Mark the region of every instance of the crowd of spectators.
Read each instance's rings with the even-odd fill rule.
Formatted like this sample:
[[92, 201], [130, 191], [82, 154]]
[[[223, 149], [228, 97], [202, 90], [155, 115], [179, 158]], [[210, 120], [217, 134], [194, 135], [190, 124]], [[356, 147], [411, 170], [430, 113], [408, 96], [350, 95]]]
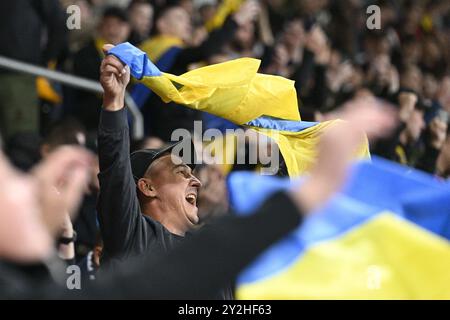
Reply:
[[[295, 81], [301, 118], [305, 121], [324, 121], [339, 118], [346, 113], [348, 102], [369, 97], [382, 100], [394, 108], [398, 124], [389, 136], [370, 145], [371, 153], [446, 179], [450, 173], [450, 2], [445, 0], [259, 0], [17, 0], [0, 2], [0, 55], [95, 81], [99, 80], [105, 44], [118, 44], [127, 41], [142, 49], [162, 71], [178, 75], [199, 67], [242, 57], [261, 59], [259, 72], [285, 77]], [[100, 94], [70, 87], [44, 78], [0, 68], [0, 128], [3, 152], [17, 168], [27, 172], [42, 159], [46, 159], [57, 147], [65, 145], [80, 145], [97, 154], [97, 132], [103, 99]], [[145, 138], [131, 141], [131, 151], [146, 148], [160, 148], [170, 141], [170, 135], [177, 127], [192, 130], [194, 120], [203, 120], [206, 127], [226, 127], [232, 125], [200, 112], [172, 103], [168, 105], [132, 80], [127, 89], [144, 115]], [[59, 255], [64, 259], [83, 264], [89, 269], [100, 265], [102, 242], [97, 219], [96, 204], [100, 187], [97, 176], [99, 170], [98, 159], [94, 159], [95, 164], [89, 176], [89, 187], [85, 190], [77, 218], [73, 223], [66, 217], [62, 237], [73, 238], [73, 229], [78, 233], [73, 253], [64, 246]], [[228, 210], [224, 173], [214, 166], [200, 166], [198, 175], [206, 191], [200, 194], [200, 213], [217, 215]], [[367, 20], [372, 14], [366, 11], [372, 4], [380, 9], [379, 28], [368, 27]], [[68, 29], [67, 19], [73, 18], [67, 9], [75, 4], [80, 20], [79, 28]]]

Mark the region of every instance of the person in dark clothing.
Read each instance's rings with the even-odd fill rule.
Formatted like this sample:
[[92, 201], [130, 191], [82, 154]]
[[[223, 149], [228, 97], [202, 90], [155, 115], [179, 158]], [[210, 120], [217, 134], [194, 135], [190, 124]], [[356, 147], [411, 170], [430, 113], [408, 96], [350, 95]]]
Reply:
[[400, 121], [396, 129], [389, 138], [378, 141], [373, 148], [373, 153], [394, 161], [398, 162], [404, 165], [408, 165], [433, 174], [436, 170], [437, 159], [445, 141], [447, 127], [447, 123], [438, 116], [433, 118], [427, 127], [424, 118], [424, 107], [417, 94], [411, 90], [402, 90], [398, 96], [399, 109], [398, 114]]
[[[99, 70], [103, 55], [101, 48], [106, 43], [118, 44], [127, 40], [130, 30], [127, 15], [125, 11], [116, 7], [107, 7], [104, 12], [98, 27], [98, 36], [92, 39], [88, 44], [75, 54], [73, 61], [73, 73], [78, 76], [96, 81], [98, 81], [100, 75]], [[74, 95], [74, 100], [73, 113], [77, 118], [86, 128], [88, 132], [96, 130], [98, 124], [100, 111], [98, 106], [101, 105], [101, 95], [81, 90], [75, 90]]]
[[[198, 193], [201, 183], [193, 174], [194, 160], [189, 165], [173, 163], [171, 151], [175, 145], [160, 149], [146, 149], [133, 152], [130, 158], [129, 133], [126, 110], [123, 106], [117, 109], [108, 102], [109, 83], [103, 80], [102, 84], [105, 90], [104, 108], [101, 113], [98, 136], [98, 145], [100, 165], [99, 179], [100, 183], [100, 191], [98, 205], [99, 221], [104, 244], [101, 264], [107, 264], [106, 268], [115, 269], [117, 262], [148, 252], [155, 256], [162, 256], [183, 242], [187, 233], [199, 223], [197, 200]], [[107, 57], [102, 65], [102, 78], [107, 72], [107, 67], [115, 66], [120, 68], [121, 64], [116, 58]], [[232, 299], [231, 289], [227, 289], [217, 298]], [[129, 79], [121, 76], [122, 85], [126, 86]]]
[[424, 134], [423, 141], [424, 146], [423, 147], [421, 156], [416, 164], [416, 168], [427, 172], [433, 174], [439, 174], [438, 165], [438, 159], [440, 154], [444, 148], [446, 140], [448, 128], [449, 128], [448, 122], [443, 119], [439, 116], [432, 119]]
[[98, 140], [100, 167], [99, 179], [100, 183], [100, 191], [98, 203], [99, 222], [104, 242], [103, 257], [105, 261], [113, 257], [122, 259], [148, 250], [160, 253], [165, 252], [181, 241], [189, 228], [194, 226], [198, 219], [197, 214], [196, 201], [198, 190], [201, 184], [193, 175], [190, 167], [186, 165], [176, 165], [172, 163], [170, 149], [153, 150], [149, 149], [134, 152], [130, 160], [128, 126], [125, 108], [113, 113], [107, 109], [101, 111]]
[[138, 46], [142, 42], [147, 39], [150, 34], [151, 29], [153, 22], [153, 17], [154, 11], [153, 7], [151, 3], [145, 0], [132, 0], [129, 5], [127, 9], [131, 30], [128, 40], [132, 45]]
[[22, 133], [18, 133], [12, 136], [8, 141], [5, 147], [5, 152], [8, 157], [15, 167], [23, 171], [29, 171], [41, 158], [40, 151], [40, 147], [42, 140], [41, 136], [38, 133], [24, 132]]
[[[38, 0], [19, 0], [15, 1], [0, 1], [0, 40], [2, 44], [0, 48], [0, 55], [27, 63], [45, 66], [51, 61], [58, 59], [66, 44], [65, 38], [66, 34], [65, 16], [57, 0], [42, 1]], [[5, 140], [14, 134], [24, 132], [39, 133], [39, 110], [34, 76], [14, 72], [0, 69], [0, 128]], [[42, 40], [45, 34], [47, 40], [44, 46]]]
[[[0, 38], [2, 45], [0, 48], [0, 55], [8, 57], [32, 64], [45, 65], [51, 60], [56, 59], [64, 48], [65, 43], [65, 15], [60, 6], [58, 0], [49, 0], [45, 1], [37, 0], [18, 0], [14, 1], [2, 1], [0, 4]], [[44, 48], [42, 46], [42, 36], [46, 32], [48, 39]]]
[[309, 26], [306, 22], [298, 18], [294, 18], [286, 24], [285, 29], [278, 43], [272, 48], [266, 50], [262, 60], [262, 66], [264, 73], [280, 75], [294, 80], [298, 97], [302, 102], [301, 114], [303, 120], [311, 120], [306, 113], [308, 107], [317, 110], [321, 108], [325, 99], [330, 94], [327, 94], [326, 71], [328, 66], [331, 53], [331, 47], [329, 46], [327, 37], [321, 27], [313, 24]]

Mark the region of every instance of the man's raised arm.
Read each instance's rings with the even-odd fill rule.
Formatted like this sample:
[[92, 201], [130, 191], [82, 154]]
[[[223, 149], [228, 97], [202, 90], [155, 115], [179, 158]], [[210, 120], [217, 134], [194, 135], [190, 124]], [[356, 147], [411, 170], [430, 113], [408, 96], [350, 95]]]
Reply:
[[[107, 55], [102, 62], [100, 70], [100, 81], [104, 91], [102, 108], [98, 132], [98, 148], [100, 167], [99, 179], [100, 183], [100, 193], [98, 203], [98, 211], [101, 231], [104, 243], [104, 258], [110, 258], [114, 256], [126, 256], [132, 249], [133, 240], [140, 229], [141, 219], [139, 205], [136, 193], [136, 189], [131, 170], [129, 144], [129, 131], [127, 119], [127, 114], [124, 104], [125, 91], [130, 79], [129, 67], [122, 64], [118, 59], [111, 55]], [[114, 46], [107, 45], [103, 48], [105, 52]]]

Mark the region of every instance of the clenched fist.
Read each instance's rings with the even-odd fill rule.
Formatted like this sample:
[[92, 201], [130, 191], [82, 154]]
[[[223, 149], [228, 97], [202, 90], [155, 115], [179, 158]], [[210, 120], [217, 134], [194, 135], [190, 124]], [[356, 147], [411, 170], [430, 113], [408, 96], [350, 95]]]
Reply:
[[[104, 90], [103, 101], [103, 106], [106, 110], [115, 111], [122, 109], [124, 106], [125, 91], [130, 79], [130, 72], [129, 67], [125, 65], [117, 58], [111, 55], [107, 55], [102, 61], [100, 69], [100, 82]], [[115, 46], [108, 44], [102, 47], [105, 54]]]

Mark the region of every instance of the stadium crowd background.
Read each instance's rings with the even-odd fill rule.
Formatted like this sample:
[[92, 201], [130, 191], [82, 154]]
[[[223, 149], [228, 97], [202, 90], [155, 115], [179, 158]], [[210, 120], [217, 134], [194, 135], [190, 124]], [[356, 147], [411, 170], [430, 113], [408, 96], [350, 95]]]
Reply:
[[[358, 97], [374, 96], [394, 105], [400, 121], [392, 136], [371, 146], [371, 153], [423, 170], [445, 179], [450, 174], [450, 137], [448, 128], [450, 108], [450, 2], [445, 0], [428, 1], [288, 0], [241, 1], [237, 0], [158, 0], [152, 1], [62, 0], [24, 1], [1, 1], [0, 8], [0, 55], [98, 81], [102, 55], [101, 46], [106, 43], [116, 44], [128, 41], [146, 51], [155, 63], [171, 49], [176, 47], [176, 57], [160, 69], [177, 75], [197, 67], [243, 57], [261, 58], [260, 72], [295, 79], [302, 121], [323, 121], [338, 118], [347, 102]], [[99, 95], [71, 88], [40, 78], [0, 69], [0, 126], [3, 150], [13, 164], [25, 172], [57, 146], [68, 144], [84, 145], [96, 153], [96, 135], [102, 101]], [[140, 106], [145, 118], [145, 139], [132, 142], [132, 149], [159, 147], [168, 142], [172, 131], [178, 127], [192, 129], [193, 120], [202, 119], [207, 127], [227, 128], [230, 124], [188, 108], [164, 105], [156, 96], [149, 96]], [[86, 192], [78, 218], [73, 224], [77, 233], [76, 260], [80, 261], [99, 244], [95, 205], [98, 191], [97, 172], [93, 172], [90, 187]], [[198, 175], [209, 188], [203, 195], [205, 207], [199, 211], [223, 210], [227, 206], [224, 173], [214, 167], [208, 167]], [[366, 7], [377, 4], [381, 10], [381, 30], [368, 29]], [[64, 8], [76, 4], [81, 10], [81, 29], [68, 30], [66, 23], [69, 16]], [[132, 93], [134, 83], [128, 88]], [[237, 167], [233, 170], [249, 169]]]

